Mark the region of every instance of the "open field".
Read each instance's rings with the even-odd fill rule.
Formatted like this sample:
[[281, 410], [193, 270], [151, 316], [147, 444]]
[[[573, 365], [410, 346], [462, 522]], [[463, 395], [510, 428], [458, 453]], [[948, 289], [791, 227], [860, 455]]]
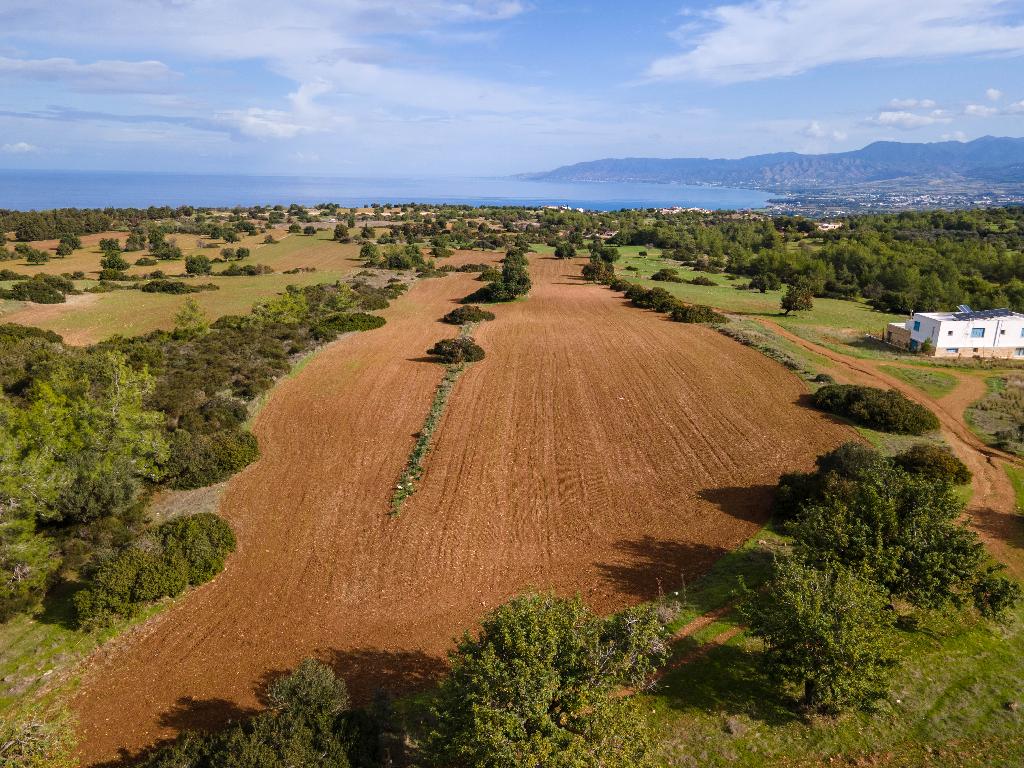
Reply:
[[725, 552], [746, 540], [765, 522], [770, 486], [783, 471], [809, 467], [818, 454], [853, 436], [853, 431], [800, 404], [804, 385], [783, 367], [709, 329], [671, 323], [656, 314], [630, 308], [608, 289], [578, 282], [579, 264], [533, 256], [534, 289], [527, 299], [494, 308], [498, 318], [475, 333], [488, 357], [465, 371], [451, 397], [419, 488], [396, 519], [388, 515], [390, 495], [442, 373], [442, 367], [423, 360], [424, 349], [453, 331], [436, 320], [478, 285], [469, 274], [422, 281], [385, 312], [387, 326], [331, 344], [276, 390], [255, 423], [263, 458], [229, 482], [221, 509], [238, 533], [238, 549], [224, 573], [140, 628], [108, 644], [91, 660], [75, 703], [86, 764], [116, 756], [118, 749], [138, 750], [185, 727], [221, 724], [257, 707], [266, 679], [313, 653], [334, 665], [362, 701], [377, 686], [404, 691], [440, 676], [450, 639], [506, 598], [529, 586], [581, 593], [596, 610], [608, 611], [655, 597], [697, 577]]
[[[331, 242], [329, 232], [322, 232], [316, 237], [276, 235], [283, 238], [275, 244], [262, 245], [262, 235], [245, 239], [254, 241], [251, 257], [233, 264], [264, 264], [276, 270], [273, 274], [228, 277], [202, 276], [189, 279], [198, 283], [214, 283], [220, 290], [187, 294], [197, 301], [211, 320], [226, 314], [244, 314], [260, 299], [280, 293], [289, 285], [302, 286], [338, 280], [358, 267], [358, 246]], [[0, 321], [32, 325], [57, 332], [70, 344], [81, 345], [97, 342], [114, 334], [137, 335], [158, 329], [169, 329], [187, 296], [124, 290], [105, 293], [70, 296], [64, 304], [40, 304], [0, 300]], [[98, 271], [99, 255], [86, 248], [62, 260], [52, 260], [39, 268], [17, 262], [4, 262], [4, 267], [29, 274], [41, 271], [57, 273], [79, 269]], [[160, 269], [171, 275], [184, 273], [184, 261], [167, 261], [152, 267], [132, 267], [128, 273], [140, 273]], [[311, 267], [317, 271], [287, 275], [282, 272], [299, 267]], [[90, 281], [78, 281], [79, 288], [95, 284]], [[215, 272], [228, 265], [216, 264]]]

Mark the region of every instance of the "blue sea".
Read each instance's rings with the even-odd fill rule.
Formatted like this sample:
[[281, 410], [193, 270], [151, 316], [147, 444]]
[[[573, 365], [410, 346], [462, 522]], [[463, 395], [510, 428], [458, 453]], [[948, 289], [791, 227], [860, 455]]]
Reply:
[[379, 203], [440, 203], [478, 205], [561, 205], [596, 210], [679, 206], [713, 209], [762, 208], [770, 195], [758, 191], [724, 188], [658, 184], [586, 183], [557, 183], [505, 178], [364, 178], [220, 175], [121, 172], [0, 170], [0, 209], [37, 210], [65, 207], [81, 208], [171, 206], [227, 207], [256, 205], [336, 203], [347, 207]]

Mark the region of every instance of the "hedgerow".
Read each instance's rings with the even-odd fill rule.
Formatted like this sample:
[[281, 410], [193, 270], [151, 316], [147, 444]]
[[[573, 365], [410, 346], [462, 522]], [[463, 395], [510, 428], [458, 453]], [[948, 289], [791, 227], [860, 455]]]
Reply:
[[728, 322], [728, 318], [709, 307], [704, 305], [678, 304], [670, 309], [670, 319], [675, 322], [690, 323], [701, 323], [722, 324]]

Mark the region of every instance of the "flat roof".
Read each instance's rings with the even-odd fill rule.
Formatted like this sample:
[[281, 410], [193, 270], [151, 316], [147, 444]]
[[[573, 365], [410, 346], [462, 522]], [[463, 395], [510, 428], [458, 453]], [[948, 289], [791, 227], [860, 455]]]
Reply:
[[999, 308], [1001, 309], [980, 310], [976, 310], [965, 312], [913, 313], [917, 316], [938, 320], [954, 320], [959, 321], [986, 320], [1006, 318], [1013, 318], [1024, 319], [1024, 314], [1013, 311], [1007, 308]]

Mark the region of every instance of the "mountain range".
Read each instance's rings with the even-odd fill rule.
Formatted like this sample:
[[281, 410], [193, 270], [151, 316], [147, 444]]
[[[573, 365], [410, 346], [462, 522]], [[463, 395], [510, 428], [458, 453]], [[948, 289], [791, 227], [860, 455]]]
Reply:
[[986, 136], [969, 142], [908, 143], [880, 141], [854, 151], [814, 155], [786, 152], [751, 156], [738, 159], [676, 158], [634, 158], [604, 159], [563, 166], [547, 172], [520, 174], [519, 178], [548, 181], [672, 183], [797, 190], [854, 187], [882, 184], [979, 183], [1024, 184], [1024, 139]]

